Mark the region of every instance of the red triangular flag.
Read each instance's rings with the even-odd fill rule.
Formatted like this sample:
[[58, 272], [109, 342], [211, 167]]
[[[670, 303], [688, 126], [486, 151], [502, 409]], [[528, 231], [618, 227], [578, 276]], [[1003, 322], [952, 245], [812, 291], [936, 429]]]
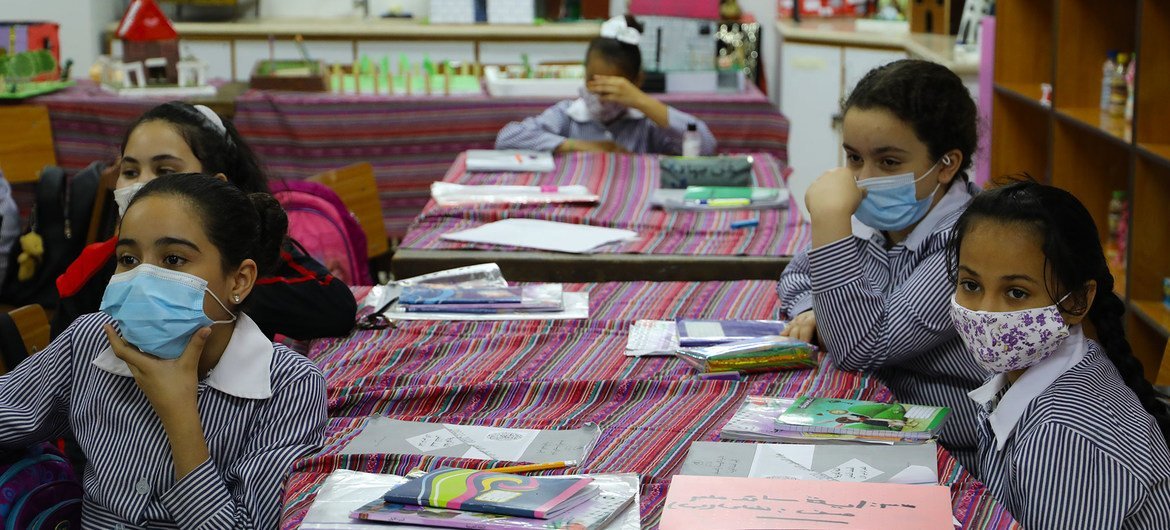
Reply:
[[177, 39], [178, 35], [171, 22], [153, 0], [132, 0], [123, 17], [116, 33], [119, 39], [134, 41], [143, 41]]

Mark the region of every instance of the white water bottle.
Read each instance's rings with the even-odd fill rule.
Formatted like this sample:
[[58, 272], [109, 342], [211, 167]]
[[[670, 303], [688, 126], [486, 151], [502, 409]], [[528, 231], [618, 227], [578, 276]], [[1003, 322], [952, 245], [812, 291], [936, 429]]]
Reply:
[[682, 156], [687, 157], [696, 157], [700, 156], [701, 150], [701, 138], [697, 128], [697, 124], [693, 122], [688, 124], [686, 132], [684, 134], [682, 146]]

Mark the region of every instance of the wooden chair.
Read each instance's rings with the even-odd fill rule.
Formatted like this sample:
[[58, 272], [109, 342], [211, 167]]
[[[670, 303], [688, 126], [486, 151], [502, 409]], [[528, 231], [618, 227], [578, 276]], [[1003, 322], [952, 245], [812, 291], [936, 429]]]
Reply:
[[372, 165], [367, 162], [361, 162], [312, 176], [308, 180], [326, 185], [336, 193], [349, 210], [353, 212], [366, 235], [368, 258], [373, 259], [390, 251], [389, 241], [385, 228], [379, 195]]
[[43, 167], [57, 165], [49, 115], [46, 107], [38, 105], [18, 105], [16, 106], [0, 106], [0, 120], [5, 126], [0, 128], [0, 165], [4, 170], [6, 179], [12, 183], [36, 182]]
[[23, 359], [36, 353], [46, 348], [50, 342], [50, 326], [47, 314], [41, 306], [33, 304], [21, 307], [0, 315], [0, 373], [5, 373]]

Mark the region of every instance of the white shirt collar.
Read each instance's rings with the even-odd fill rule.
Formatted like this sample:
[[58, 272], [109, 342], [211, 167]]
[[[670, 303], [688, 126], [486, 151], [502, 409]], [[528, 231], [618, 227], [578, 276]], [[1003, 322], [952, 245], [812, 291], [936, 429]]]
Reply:
[[[917, 250], [927, 237], [936, 231], [940, 222], [963, 207], [974, 196], [966, 179], [960, 177], [952, 182], [952, 184], [944, 195], [939, 201], [915, 227], [902, 243], [909, 250]], [[869, 241], [875, 234], [884, 238], [881, 232], [864, 224], [855, 217], [851, 217], [853, 236]]]
[[[988, 417], [988, 421], [996, 439], [996, 451], [1002, 451], [1029, 404], [1053, 383], [1060, 376], [1081, 361], [1087, 352], [1084, 336], [1081, 325], [1071, 326], [1069, 335], [1056, 352], [1046, 359], [1027, 369], [1005, 393]], [[997, 374], [984, 385], [969, 392], [968, 396], [981, 406], [987, 405], [1007, 383], [1007, 374]]]
[[[246, 399], [266, 399], [272, 397], [270, 369], [274, 351], [273, 344], [262, 332], [254, 321], [244, 313], [240, 313], [230, 340], [219, 362], [204, 381], [209, 386], [227, 394]], [[113, 374], [126, 377], [133, 377], [129, 366], [115, 355], [111, 347], [107, 346], [92, 362], [95, 367]]]
[[[566, 114], [573, 120], [579, 123], [587, 123], [595, 121], [586, 104], [584, 98], [578, 98], [566, 109]], [[633, 108], [628, 108], [626, 112], [619, 117], [618, 120], [631, 119], [639, 120], [645, 118], [645, 113]]]

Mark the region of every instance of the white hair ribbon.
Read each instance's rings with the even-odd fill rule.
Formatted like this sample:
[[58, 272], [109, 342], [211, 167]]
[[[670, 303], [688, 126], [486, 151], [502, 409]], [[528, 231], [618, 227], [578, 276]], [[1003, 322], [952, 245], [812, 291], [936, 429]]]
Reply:
[[215, 130], [219, 132], [222, 136], [227, 137], [227, 130], [222, 120], [213, 110], [206, 106], [202, 105], [194, 105], [193, 107], [201, 113], [211, 124]]
[[606, 38], [612, 38], [624, 43], [637, 46], [640, 42], [641, 38], [641, 33], [635, 28], [629, 27], [624, 16], [616, 16], [603, 23], [600, 30], [600, 36]]

